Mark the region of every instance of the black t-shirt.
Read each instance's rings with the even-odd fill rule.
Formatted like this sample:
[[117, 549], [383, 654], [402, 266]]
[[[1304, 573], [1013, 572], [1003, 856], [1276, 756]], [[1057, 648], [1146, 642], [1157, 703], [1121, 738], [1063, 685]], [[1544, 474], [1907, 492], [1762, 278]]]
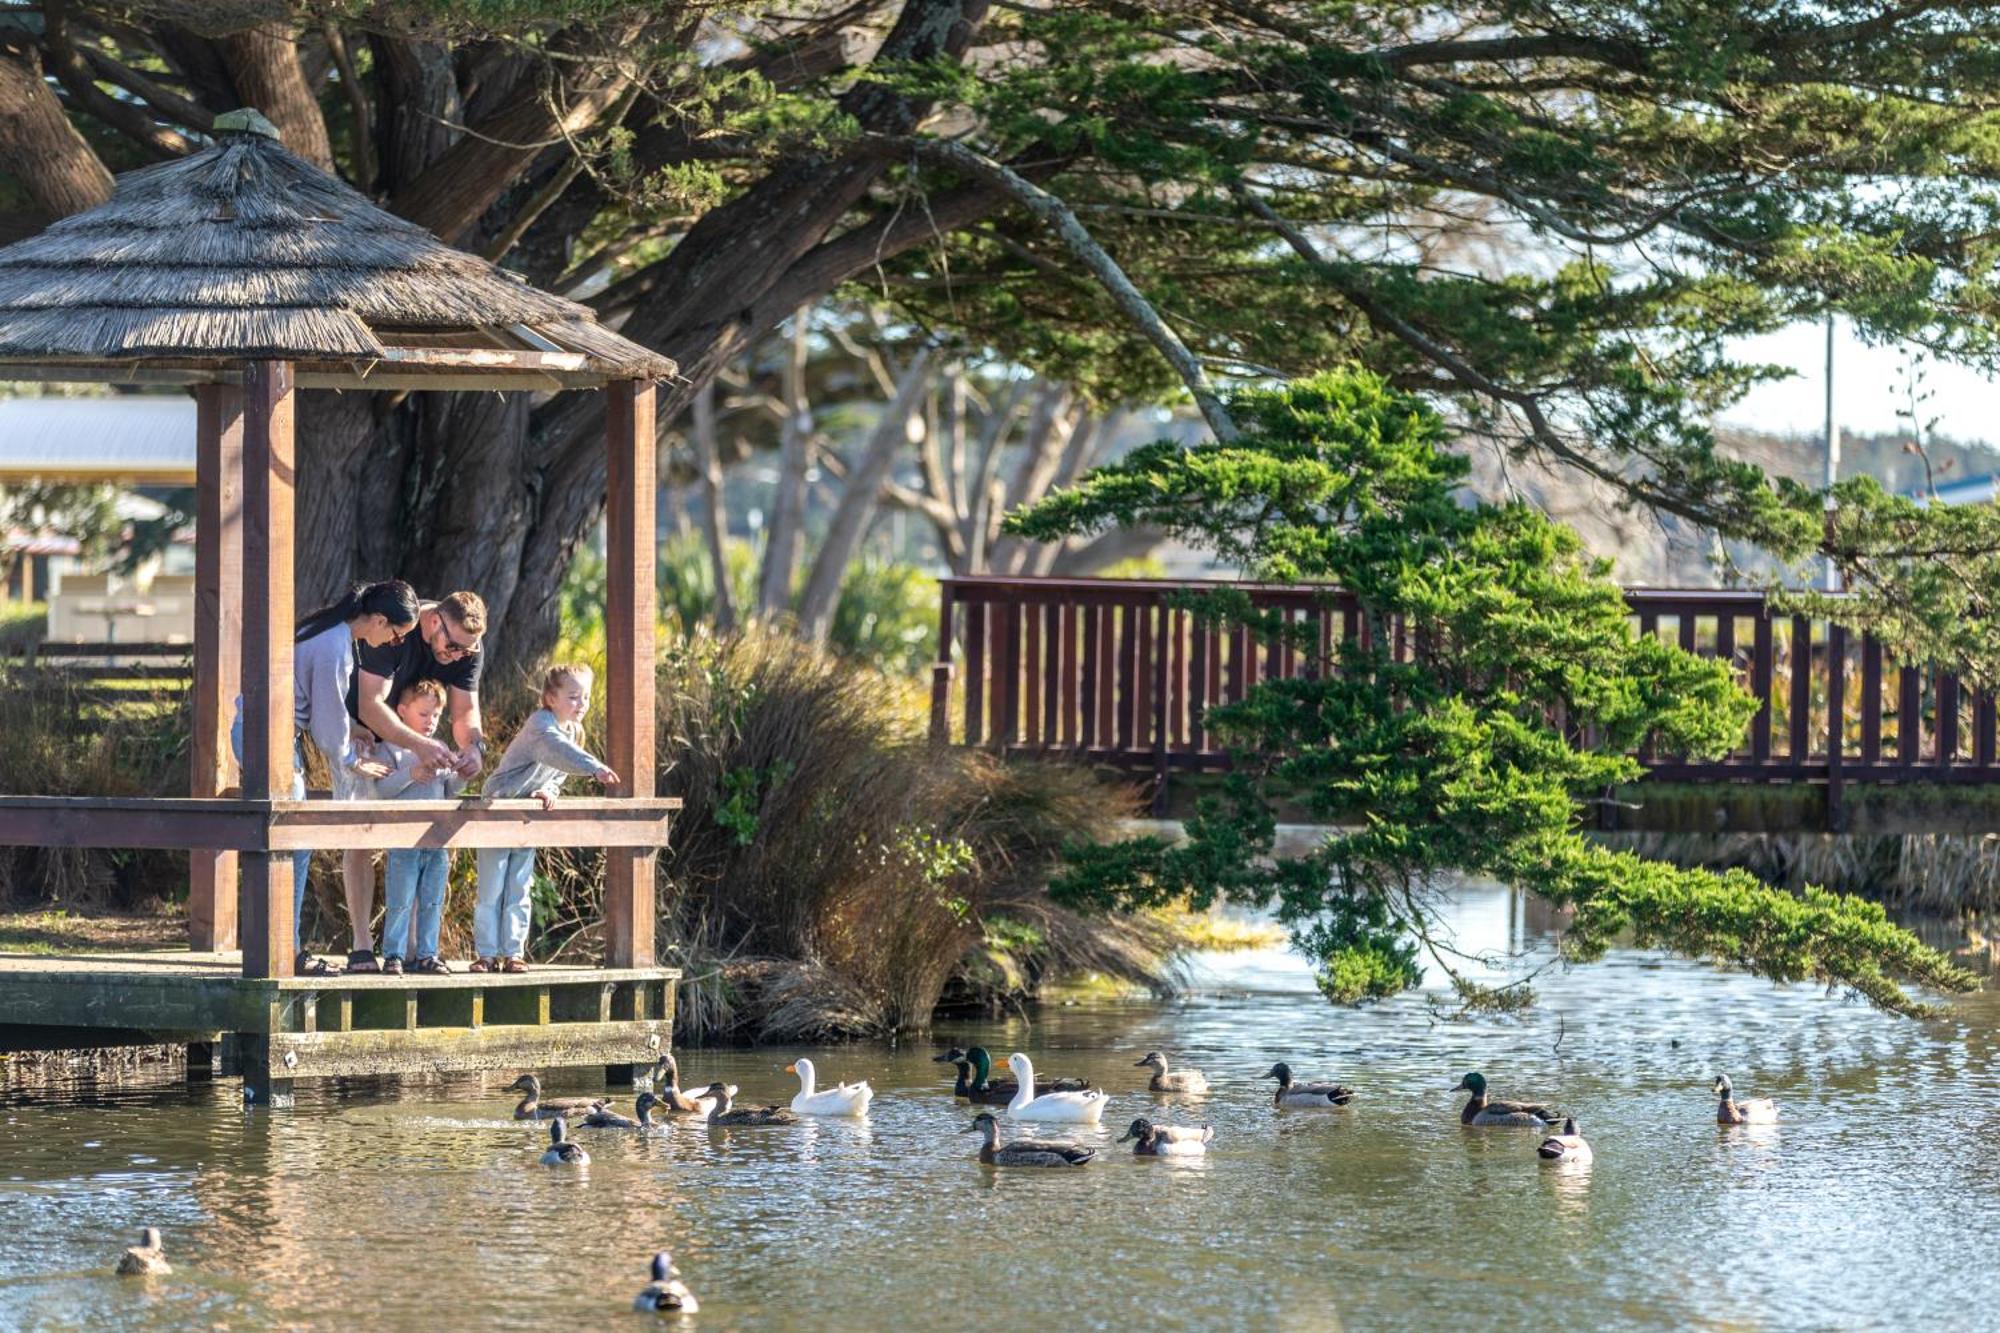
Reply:
[[475, 654], [448, 663], [440, 662], [418, 631], [413, 630], [400, 644], [379, 647], [357, 644], [357, 670], [350, 680], [347, 696], [347, 707], [351, 717], [358, 721], [359, 678], [362, 671], [391, 679], [388, 704], [393, 708], [405, 688], [414, 681], [426, 678], [436, 680], [447, 689], [458, 688], [476, 695], [481, 673], [481, 655]]

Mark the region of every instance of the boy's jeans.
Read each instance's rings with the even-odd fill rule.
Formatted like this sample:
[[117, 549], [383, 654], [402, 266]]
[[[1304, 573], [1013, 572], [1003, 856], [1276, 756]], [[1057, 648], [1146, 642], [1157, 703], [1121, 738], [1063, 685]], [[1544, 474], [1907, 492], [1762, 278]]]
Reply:
[[482, 960], [523, 956], [531, 920], [530, 886], [534, 871], [536, 852], [533, 848], [504, 849], [479, 849], [477, 853], [477, 892], [474, 911], [474, 954]]
[[[293, 852], [294, 887], [294, 955], [301, 954], [301, 914], [307, 883], [311, 852], [303, 850]], [[305, 800], [304, 763], [300, 739], [294, 735], [294, 774], [290, 795], [293, 800]], [[240, 705], [232, 722], [231, 735], [232, 752], [240, 768], [243, 758], [243, 717]]]
[[411, 935], [410, 926], [413, 904], [416, 924], [415, 959], [433, 958], [438, 954], [442, 914], [449, 877], [449, 852], [443, 849], [392, 850], [386, 856], [385, 911], [381, 942], [384, 958], [402, 958]]

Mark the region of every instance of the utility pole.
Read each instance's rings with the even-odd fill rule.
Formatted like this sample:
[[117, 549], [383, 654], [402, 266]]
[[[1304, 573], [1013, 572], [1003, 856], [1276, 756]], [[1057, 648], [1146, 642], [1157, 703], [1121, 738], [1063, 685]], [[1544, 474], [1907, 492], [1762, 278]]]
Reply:
[[[1825, 375], [1824, 484], [1828, 493], [1824, 503], [1829, 519], [1834, 506], [1831, 490], [1838, 481], [1841, 452], [1841, 435], [1835, 412], [1835, 344], [1836, 318], [1830, 313], [1826, 320]], [[1824, 559], [1824, 587], [1827, 592], [1839, 592], [1839, 574], [1832, 556], [1828, 554]]]

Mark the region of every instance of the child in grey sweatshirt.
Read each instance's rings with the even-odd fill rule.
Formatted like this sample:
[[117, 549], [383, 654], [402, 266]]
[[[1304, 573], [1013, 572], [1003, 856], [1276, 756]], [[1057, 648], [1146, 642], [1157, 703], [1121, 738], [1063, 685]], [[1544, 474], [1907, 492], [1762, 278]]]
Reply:
[[[449, 880], [450, 852], [443, 848], [389, 850], [386, 857], [385, 912], [381, 939], [384, 974], [402, 974], [407, 949], [415, 955], [409, 971], [439, 975], [452, 969], [438, 956], [441, 919]], [[375, 781], [378, 798], [447, 800], [458, 795], [466, 781], [454, 771], [424, 766], [416, 752], [379, 741], [378, 754], [395, 764], [391, 773]], [[432, 735], [446, 707], [444, 686], [432, 679], [420, 678], [408, 684], [394, 706], [400, 720], [419, 735]], [[411, 920], [414, 906], [414, 935]]]
[[[486, 796], [500, 798], [536, 797], [546, 809], [552, 807], [564, 779], [569, 775], [589, 776], [605, 787], [619, 783], [619, 776], [579, 744], [582, 720], [588, 709], [594, 673], [586, 666], [562, 665], [551, 668], [543, 683], [540, 709], [533, 713], [510, 744], [483, 790]], [[474, 912], [475, 972], [526, 972], [525, 947], [531, 921], [529, 890], [535, 866], [535, 848], [490, 848], [477, 851], [478, 886]]]

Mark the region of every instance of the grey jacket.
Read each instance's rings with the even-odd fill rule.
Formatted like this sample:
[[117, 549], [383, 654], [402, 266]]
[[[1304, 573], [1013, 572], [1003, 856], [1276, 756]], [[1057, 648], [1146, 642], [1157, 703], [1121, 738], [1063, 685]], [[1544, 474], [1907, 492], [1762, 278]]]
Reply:
[[424, 799], [450, 799], [462, 792], [466, 780], [454, 771], [444, 769], [428, 780], [418, 779], [414, 772], [422, 764], [416, 753], [381, 741], [377, 747], [377, 757], [394, 765], [394, 772], [375, 780], [374, 793], [377, 798]]
[[496, 798], [522, 798], [545, 791], [555, 795], [568, 775], [592, 775], [605, 765], [577, 743], [581, 728], [568, 728], [559, 723], [549, 709], [536, 709], [507, 747], [497, 768], [484, 784], [483, 795]]

